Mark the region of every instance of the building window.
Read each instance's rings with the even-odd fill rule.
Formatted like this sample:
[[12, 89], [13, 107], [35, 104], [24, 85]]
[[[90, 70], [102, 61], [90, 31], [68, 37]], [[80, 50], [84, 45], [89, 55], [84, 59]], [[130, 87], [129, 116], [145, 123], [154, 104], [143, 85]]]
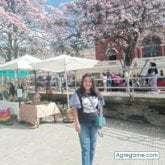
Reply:
[[116, 60], [117, 51], [115, 49], [111, 48], [110, 50], [109, 48], [106, 54], [107, 56], [107, 60], [111, 61], [112, 60]]
[[161, 45], [160, 47], [161, 42], [159, 37], [155, 36], [151, 36], [146, 38], [145, 38], [143, 42], [144, 43], [144, 47], [143, 52], [144, 50], [143, 54], [144, 52], [144, 57], [154, 57], [163, 55], [161, 53]]

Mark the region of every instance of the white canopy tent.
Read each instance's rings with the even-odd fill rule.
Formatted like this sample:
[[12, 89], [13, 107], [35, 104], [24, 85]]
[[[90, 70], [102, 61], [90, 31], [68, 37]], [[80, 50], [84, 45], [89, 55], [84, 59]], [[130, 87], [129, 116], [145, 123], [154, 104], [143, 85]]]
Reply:
[[[50, 59], [44, 60], [41, 62], [30, 63], [35, 70], [39, 70], [48, 71], [59, 73], [57, 72], [65, 72], [65, 74], [69, 71], [82, 69], [94, 67], [98, 62], [97, 60], [82, 58], [78, 57], [74, 57], [67, 55], [59, 55], [61, 56], [54, 57]], [[69, 99], [68, 87], [67, 76], [66, 77], [66, 81], [67, 99], [67, 104], [69, 109], [69, 103], [68, 105]]]
[[16, 71], [16, 76], [18, 80], [19, 83], [19, 79], [18, 72], [21, 71], [27, 71], [32, 70], [30, 71], [34, 70], [33, 68], [30, 64], [34, 62], [39, 62], [43, 61], [39, 59], [30, 55], [26, 55], [22, 56], [18, 58], [13, 60], [0, 65], [0, 71], [4, 71], [11, 70]]
[[31, 63], [32, 67], [36, 70], [41, 70], [55, 72], [62, 72], [76, 70], [81, 69], [90, 68], [97, 64], [98, 62], [97, 60], [82, 58], [78, 57], [74, 57], [67, 55], [60, 55], [56, 57], [55, 57], [45, 60], [44, 60], [40, 62]]
[[0, 70], [33, 70], [33, 67], [29, 64], [35, 62], [38, 62], [43, 61], [35, 57], [29, 55], [25, 55], [23, 56], [13, 60], [0, 65]]

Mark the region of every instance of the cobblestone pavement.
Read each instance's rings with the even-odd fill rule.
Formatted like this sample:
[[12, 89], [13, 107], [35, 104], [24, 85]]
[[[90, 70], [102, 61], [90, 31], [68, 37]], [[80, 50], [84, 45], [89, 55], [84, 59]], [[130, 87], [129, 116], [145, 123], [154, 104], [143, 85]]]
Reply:
[[[60, 121], [53, 123], [52, 119], [48, 118], [39, 126], [40, 127], [35, 129], [31, 127], [27, 124], [21, 124], [15, 121], [14, 120], [13, 125], [10, 126], [0, 125], [0, 165], [81, 165], [81, 153], [77, 134], [74, 129], [73, 124], [65, 124]], [[97, 148], [95, 158], [95, 165], [164, 165], [165, 161], [165, 128], [156, 127], [143, 123], [137, 123], [121, 121], [120, 120], [108, 119], [108, 123], [106, 128], [102, 129], [103, 137], [98, 136]], [[133, 152], [138, 151], [155, 151], [159, 152], [159, 159], [148, 159], [126, 160], [118, 160], [114, 158], [114, 151], [129, 151]]]

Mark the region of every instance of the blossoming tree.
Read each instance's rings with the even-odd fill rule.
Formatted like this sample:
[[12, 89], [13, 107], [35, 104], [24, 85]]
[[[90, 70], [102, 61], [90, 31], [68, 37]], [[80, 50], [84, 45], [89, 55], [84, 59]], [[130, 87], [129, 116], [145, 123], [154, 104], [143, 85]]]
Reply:
[[[16, 58], [19, 56], [29, 52], [35, 54], [35, 55], [40, 54], [49, 54], [50, 48], [50, 44], [52, 40], [52, 36], [50, 31], [49, 30], [48, 25], [52, 23], [52, 18], [50, 17], [50, 13], [53, 14], [49, 12], [50, 8], [46, 4], [46, 0], [1, 0], [0, 3], [0, 35], [1, 39], [0, 46], [0, 54], [4, 57], [6, 61], [10, 61], [12, 58]], [[55, 13], [56, 17], [58, 17], [58, 13]]]
[[82, 11], [78, 9], [75, 5], [78, 5], [73, 2], [69, 2], [71, 3], [65, 3], [61, 6], [63, 6], [63, 12], [66, 24], [66, 28], [68, 33], [67, 32], [66, 39], [68, 41], [69, 45], [71, 51], [69, 53], [77, 56], [81, 56], [80, 52], [82, 49], [83, 48], [87, 46], [87, 45], [83, 39], [82, 19]]
[[165, 30], [165, 24], [164, 20], [165, 14], [164, 9], [165, 11], [165, 1], [163, 0], [105, 0], [77, 0], [74, 4], [72, 3], [73, 9], [81, 11], [82, 17], [81, 21], [81, 25], [83, 40], [89, 41], [93, 40], [96, 42], [104, 41], [109, 39], [115, 43], [121, 48], [123, 56], [122, 59], [124, 59], [124, 66], [130, 66], [133, 59], [133, 51], [138, 42], [146, 32], [146, 31], [157, 32], [164, 34]]

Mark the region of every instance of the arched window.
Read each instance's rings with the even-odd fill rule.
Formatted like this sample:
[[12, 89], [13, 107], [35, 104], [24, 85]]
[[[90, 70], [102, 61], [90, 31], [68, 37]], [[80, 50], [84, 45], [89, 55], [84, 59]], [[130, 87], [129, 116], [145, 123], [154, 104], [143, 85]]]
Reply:
[[116, 60], [116, 56], [117, 52], [115, 49], [111, 48], [110, 50], [109, 48], [106, 54], [107, 56], [107, 60], [110, 60], [108, 61], [112, 60]]
[[144, 50], [143, 54], [144, 52], [144, 57], [154, 57], [163, 55], [161, 53], [161, 45], [160, 47], [161, 42], [160, 38], [156, 36], [151, 36], [146, 38], [145, 37], [143, 44], [144, 42], [144, 48], [143, 52]]

